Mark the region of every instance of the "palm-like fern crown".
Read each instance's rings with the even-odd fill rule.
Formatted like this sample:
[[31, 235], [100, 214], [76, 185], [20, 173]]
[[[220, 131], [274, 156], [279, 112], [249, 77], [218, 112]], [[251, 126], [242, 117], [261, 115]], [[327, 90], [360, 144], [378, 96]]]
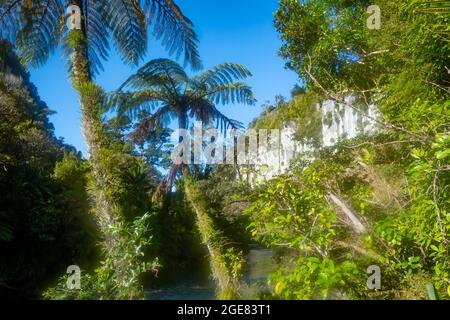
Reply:
[[[86, 32], [88, 41], [88, 53], [93, 74], [102, 69], [102, 62], [108, 57], [110, 37], [118, 52], [125, 61], [132, 64], [137, 64], [146, 52], [148, 43], [147, 38], [147, 30], [151, 29], [155, 38], [161, 41], [171, 55], [175, 55], [177, 59], [183, 54], [185, 63], [190, 63], [194, 69], [200, 68], [201, 64], [197, 46], [198, 40], [193, 28], [192, 22], [184, 16], [173, 0], [80, 0], [83, 11], [83, 26]], [[19, 54], [25, 62], [35, 65], [42, 64], [60, 43], [66, 43], [68, 31], [65, 27], [65, 9], [74, 1], [64, 0], [0, 0], [0, 38], [8, 39], [17, 45]]]
[[224, 131], [230, 128], [237, 129], [242, 128], [242, 124], [225, 116], [217, 109], [216, 105], [232, 103], [254, 105], [255, 100], [251, 87], [239, 81], [252, 75], [243, 65], [228, 63], [219, 65], [197, 76], [190, 78], [179, 64], [169, 59], [157, 59], [149, 62], [128, 79], [117, 91], [112, 93], [108, 105], [111, 110], [117, 111], [119, 115], [125, 114], [132, 119], [137, 119], [141, 111], [145, 111], [153, 114], [139, 123], [137, 130], [137, 136], [145, 136], [146, 132], [153, 129], [157, 124], [163, 124], [175, 117], [192, 118], [210, 125], [214, 121], [217, 127]]

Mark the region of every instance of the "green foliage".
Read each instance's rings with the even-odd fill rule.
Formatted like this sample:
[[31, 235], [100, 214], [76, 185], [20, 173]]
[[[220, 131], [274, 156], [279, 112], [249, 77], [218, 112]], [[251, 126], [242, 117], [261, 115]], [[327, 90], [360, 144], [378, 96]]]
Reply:
[[[225, 63], [208, 70], [193, 78], [189, 78], [183, 68], [175, 62], [167, 59], [157, 59], [149, 62], [128, 79], [110, 98], [109, 107], [118, 112], [118, 118], [126, 116], [131, 120], [140, 119], [137, 127], [132, 134], [134, 140], [142, 144], [152, 136], [156, 130], [166, 125], [174, 118], [178, 118], [179, 129], [188, 129], [190, 118], [203, 122], [205, 126], [211, 125], [215, 122], [217, 127], [223, 132], [229, 128], [237, 129], [241, 127], [240, 123], [227, 117], [218, 110], [215, 104], [243, 103], [252, 105], [255, 101], [251, 88], [247, 85], [236, 81], [249, 77], [251, 73], [243, 66], [229, 63]], [[196, 216], [198, 229], [203, 243], [209, 251], [211, 269], [218, 286], [218, 297], [222, 299], [230, 299], [238, 297], [239, 277], [242, 261], [242, 252], [234, 251], [224, 245], [225, 236], [217, 223], [217, 212], [208, 204], [210, 199], [201, 192], [201, 185], [196, 179], [201, 178], [201, 173], [198, 166], [193, 166], [194, 175], [190, 175], [188, 165], [173, 167], [167, 178], [163, 180], [162, 185], [168, 192], [177, 173], [181, 168], [184, 178], [184, 192]], [[127, 88], [137, 90], [130, 92], [125, 92]]]
[[[11, 225], [8, 224], [4, 222], [0, 222], [0, 240], [3, 241], [7, 242], [12, 240], [13, 238], [13, 233]], [[5, 219], [5, 217], [3, 214], [2, 218]]]
[[271, 280], [274, 284], [274, 292], [279, 298], [290, 300], [297, 300], [320, 299], [346, 297], [341, 294], [352, 289], [356, 295], [360, 290], [364, 290], [364, 281], [365, 273], [354, 263], [350, 261], [345, 261], [336, 265], [333, 259], [313, 257], [297, 257], [293, 263], [296, 269], [291, 270], [287, 268], [280, 270], [271, 276]]
[[322, 115], [319, 104], [320, 100], [318, 95], [309, 91], [308, 93], [300, 93], [287, 103], [284, 99], [276, 98], [275, 106], [269, 105], [265, 105], [265, 111], [249, 126], [255, 129], [279, 129], [292, 124], [296, 130], [294, 138], [302, 143], [317, 147], [322, 143], [322, 125], [323, 127]]
[[448, 263], [449, 251], [450, 222], [448, 212], [448, 194], [449, 176], [446, 158], [448, 153], [449, 145], [449, 135], [440, 135], [431, 149], [422, 147], [414, 150], [412, 155], [414, 159], [409, 170], [410, 183], [407, 188], [413, 202], [396, 220], [388, 220], [387, 225], [380, 226], [380, 230], [399, 259], [398, 267], [407, 271], [419, 269], [427, 272], [438, 290], [445, 291], [449, 284], [450, 276], [450, 267]]
[[246, 229], [248, 222], [248, 217], [242, 214], [243, 210], [248, 207], [248, 203], [239, 199], [242, 195], [247, 195], [250, 191], [250, 186], [245, 182], [235, 178], [241, 174], [238, 167], [226, 165], [219, 165], [213, 169], [206, 179], [201, 179], [197, 181], [199, 188], [203, 191], [203, 195], [208, 203], [210, 215], [214, 220], [215, 225], [222, 231], [226, 237], [233, 240], [239, 247], [244, 248], [246, 244], [250, 242], [250, 235]]
[[179, 276], [183, 272], [189, 273], [203, 271], [204, 269], [209, 270], [205, 257], [208, 253], [201, 244], [201, 240], [197, 230], [195, 214], [186, 198], [180, 181], [176, 186], [177, 191], [166, 195], [164, 201], [155, 218], [154, 229], [154, 240], [155, 250], [159, 251], [159, 256], [162, 267], [157, 279], [149, 279], [150, 287], [156, 282], [161, 282], [171, 280], [175, 274]]
[[56, 163], [52, 177], [57, 182], [61, 189], [61, 197], [67, 207], [65, 214], [65, 222], [64, 226], [66, 234], [64, 238], [70, 248], [70, 253], [75, 257], [79, 257], [76, 262], [88, 269], [93, 268], [98, 261], [99, 255], [98, 249], [95, 244], [99, 240], [98, 229], [92, 216], [89, 212], [89, 196], [87, 191], [88, 179], [90, 169], [88, 163], [82, 160], [73, 153], [65, 153], [63, 159]]
[[77, 48], [80, 44], [86, 45], [87, 44], [87, 40], [83, 33], [79, 32], [72, 32], [68, 34], [67, 39], [67, 45], [73, 50]]
[[[407, 156], [409, 145], [393, 148], [388, 136], [372, 138], [361, 145], [358, 140], [345, 142], [329, 151], [325, 150], [316, 154], [317, 159], [300, 165], [298, 170], [272, 180], [258, 187], [248, 199], [251, 205], [246, 211], [251, 221], [249, 228], [254, 238], [270, 247], [287, 246], [291, 251], [281, 264], [279, 270], [270, 278], [276, 297], [289, 299], [350, 298], [424, 298], [425, 283], [433, 282], [441, 298], [445, 298], [449, 279], [448, 250], [449, 224], [447, 212], [448, 167], [445, 161], [448, 144], [448, 135], [438, 138], [432, 149], [417, 147], [413, 154], [413, 159]], [[349, 208], [371, 229], [360, 235], [354, 233], [339, 208], [334, 206], [327, 196], [329, 191], [340, 195]], [[372, 295], [365, 285], [367, 267], [374, 263], [382, 268], [382, 292]], [[357, 145], [349, 154], [348, 145]]]
[[[172, 164], [171, 155], [171, 150], [173, 149], [173, 145], [170, 140], [170, 138], [173, 130], [164, 128], [157, 128], [145, 137], [143, 141], [133, 141], [136, 145], [138, 149], [139, 155], [142, 156], [149, 165], [166, 170], [170, 168]], [[145, 117], [144, 115], [141, 117]]]
[[[149, 192], [153, 186], [151, 184], [149, 168], [142, 160], [133, 155], [113, 149], [102, 149], [101, 164], [105, 171], [106, 178], [108, 179], [108, 187], [104, 190], [107, 198], [112, 200], [117, 203], [116, 214], [127, 221], [132, 221], [136, 216], [140, 216], [144, 211], [149, 210], [150, 200]], [[94, 192], [95, 189], [95, 181], [91, 179], [91, 187]]]
[[119, 300], [128, 299], [143, 299], [143, 288], [141, 284], [141, 278], [144, 273], [151, 272], [156, 272], [160, 266], [157, 258], [153, 257], [146, 257], [145, 251], [152, 245], [151, 226], [154, 215], [150, 214], [146, 214], [141, 217], [135, 219], [132, 224], [119, 223], [110, 226], [113, 234], [120, 234], [120, 241], [114, 248], [114, 254], [106, 253], [106, 260], [102, 261], [100, 266], [95, 270], [93, 274], [83, 272], [81, 279], [81, 289], [68, 289], [66, 283], [69, 276], [64, 276], [60, 278], [56, 287], [50, 288], [44, 292], [43, 297], [47, 299], [58, 300], [108, 300], [115, 299]]
[[450, 3], [446, 0], [416, 0], [412, 3], [418, 7], [417, 10], [419, 12], [435, 14], [445, 14], [450, 12]]
[[[293, 257], [286, 260], [271, 278], [275, 296], [286, 299], [312, 299], [346, 297], [355, 297], [365, 282], [363, 269], [362, 265], [371, 259], [369, 254], [352, 258], [353, 254], [350, 246], [342, 241], [348, 234], [348, 229], [340, 225], [335, 210], [330, 204], [327, 198], [327, 193], [331, 185], [335, 185], [342, 182], [344, 169], [341, 162], [334, 160], [330, 161], [325, 158], [287, 176], [282, 176], [261, 185], [249, 199], [253, 204], [244, 212], [250, 216], [251, 223], [249, 229], [254, 237], [269, 247], [288, 247]], [[344, 156], [342, 160], [348, 159]]]
[[364, 14], [371, 1], [360, 0], [354, 1], [310, 0], [306, 1], [286, 0], [280, 0], [280, 6], [275, 15], [275, 24], [284, 42], [281, 52], [282, 56], [289, 59], [288, 66], [298, 72], [302, 78], [309, 84], [310, 80], [307, 73], [311, 66], [311, 70], [318, 80], [335, 89], [341, 83], [333, 83], [332, 79], [339, 75], [344, 87], [351, 87], [356, 79], [359, 88], [364, 89], [373, 83], [366, 77], [373, 74], [374, 70], [369, 70], [367, 65], [354, 63], [364, 54], [371, 52], [368, 44], [371, 33], [366, 27], [365, 20], [369, 15]]
[[53, 127], [48, 118], [51, 112], [46, 104], [40, 100], [36, 88], [29, 80], [29, 76], [21, 65], [10, 46], [1, 42], [0, 50], [0, 188], [2, 195], [0, 199], [0, 248], [2, 255], [0, 266], [0, 296], [12, 298], [37, 298], [44, 287], [53, 280], [53, 276], [74, 262], [83, 263], [88, 267], [97, 260], [94, 244], [97, 239], [96, 228], [87, 210], [86, 178], [87, 166], [75, 152], [74, 148], [66, 145], [54, 136]]
[[[64, 272], [68, 265], [78, 264], [88, 273], [96, 267], [98, 272], [87, 275], [87, 282], [97, 287], [103, 282], [105, 292], [118, 298], [134, 298], [143, 297], [142, 286], [138, 279], [142, 273], [147, 272], [142, 263], [154, 263], [148, 259], [137, 263], [141, 253], [138, 248], [145, 239], [133, 240], [131, 236], [138, 236], [139, 225], [129, 225], [151, 207], [147, 191], [156, 185], [151, 185], [149, 168], [144, 162], [133, 155], [129, 145], [117, 138], [118, 133], [102, 124], [98, 107], [104, 95], [99, 87], [90, 82], [80, 85], [90, 137], [96, 140], [91, 155], [101, 159], [90, 165], [75, 154], [73, 148], [65, 145], [54, 137], [53, 128], [47, 118], [51, 112], [37, 95], [35, 87], [29, 82], [28, 75], [6, 45], [2, 47], [0, 94], [1, 109], [0, 152], [1, 165], [0, 186], [2, 192], [0, 216], [1, 246], [6, 258], [0, 265], [2, 271], [1, 284], [1, 295], [12, 293], [17, 296], [38, 297], [42, 289], [52, 281], [55, 274]], [[113, 215], [105, 215], [105, 199], [112, 199], [112, 208]], [[92, 195], [101, 200], [95, 210], [91, 209]], [[144, 217], [142, 223], [149, 224], [149, 219]], [[146, 254], [155, 255], [150, 249], [146, 249]], [[94, 178], [101, 171], [101, 179]], [[98, 241], [103, 252], [99, 252]], [[136, 263], [135, 269], [129, 267]]]
[[309, 253], [314, 252], [320, 255], [325, 255], [331, 243], [334, 233], [332, 225], [336, 218], [334, 214], [327, 205], [324, 188], [320, 186], [321, 181], [314, 169], [310, 168], [302, 174], [301, 182], [287, 177], [281, 177], [269, 182], [253, 201], [251, 207], [245, 212], [251, 216], [252, 223], [250, 227], [252, 235], [257, 237], [269, 246], [286, 244], [290, 247]]
[[[447, 1], [378, 1], [381, 11], [382, 30], [371, 30], [366, 27], [367, 7], [372, 4], [366, 1], [281, 1], [276, 16], [276, 26], [284, 42], [281, 54], [288, 62], [288, 66], [299, 73], [306, 89], [306, 96], [317, 92], [322, 99], [338, 100], [350, 95], [359, 101], [355, 106], [362, 114], [371, 103], [376, 105], [383, 131], [375, 137], [363, 137], [339, 144], [330, 150], [319, 150], [313, 154], [314, 160], [296, 166], [302, 170], [271, 181], [256, 191], [253, 206], [247, 211], [252, 221], [250, 228], [256, 238], [270, 245], [283, 244], [300, 251], [293, 259], [283, 262], [281, 268], [273, 277], [276, 294], [284, 298], [320, 298], [322, 289], [329, 294], [335, 289], [349, 297], [422, 299], [426, 297], [425, 285], [431, 282], [436, 287], [441, 298], [446, 298], [449, 283], [448, 160], [448, 59], [449, 55]], [[307, 218], [312, 209], [315, 214], [328, 211], [338, 219], [326, 219], [331, 225], [319, 234], [332, 234], [326, 258], [314, 251], [313, 264], [308, 265], [311, 253], [305, 257], [305, 231], [311, 229], [313, 235], [318, 223]], [[329, 191], [339, 195], [348, 208], [356, 213], [368, 228], [365, 235], [359, 235], [337, 223], [343, 219], [339, 208], [330, 205], [326, 199]], [[262, 117], [255, 125], [262, 127], [279, 126], [290, 121], [305, 126], [295, 109], [295, 98]], [[363, 273], [369, 262], [382, 267], [382, 292], [370, 293], [361, 286], [367, 276]], [[314, 112], [304, 107], [306, 118], [314, 118]], [[308, 135], [307, 131], [299, 133], [299, 140], [304, 142]], [[305, 226], [297, 226], [294, 217], [300, 217]], [[295, 238], [300, 238], [301, 248], [296, 247]], [[329, 270], [340, 270], [335, 278]], [[356, 252], [351, 258], [348, 250]]]
[[[140, 262], [136, 261], [141, 254], [139, 250], [144, 244], [140, 238], [130, 239], [131, 234], [138, 237], [139, 219], [134, 226], [129, 224], [138, 219], [143, 213], [152, 209], [150, 198], [148, 193], [152, 187], [150, 178], [150, 170], [143, 160], [134, 155], [131, 147], [122, 137], [119, 131], [103, 123], [100, 108], [104, 102], [104, 95], [102, 89], [92, 82], [82, 82], [79, 87], [81, 98], [85, 136], [90, 143], [90, 158], [91, 168], [88, 184], [89, 193], [93, 197], [95, 206], [91, 210], [97, 221], [102, 237], [101, 245], [102, 253], [101, 266], [93, 276], [99, 278], [93, 282], [103, 284], [105, 293], [101, 293], [102, 298], [110, 296], [119, 299], [136, 299], [143, 298], [142, 283], [138, 280], [148, 271], [144, 267], [147, 260]], [[147, 219], [144, 215], [141, 222], [147, 224]], [[151, 235], [146, 234], [149, 240]], [[129, 267], [135, 263], [135, 267]]]
[[450, 29], [449, 25], [450, 3], [448, 0], [416, 0], [412, 2], [412, 6], [414, 6], [416, 12], [423, 14], [428, 14], [437, 15], [442, 17], [442, 21], [437, 21], [432, 27], [434, 33], [438, 35], [447, 41], [449, 41]]
[[[146, 180], [149, 170], [144, 166], [144, 162], [137, 159], [123, 142], [110, 138], [116, 134], [111, 133], [102, 121], [101, 108], [104, 96], [101, 88], [92, 82], [92, 75], [98, 71], [108, 54], [110, 34], [118, 51], [125, 61], [136, 64], [145, 53], [147, 45], [147, 31], [149, 24], [153, 24], [153, 34], [164, 43], [170, 54], [184, 54], [185, 62], [191, 64], [193, 68], [199, 68], [201, 64], [197, 49], [197, 38], [193, 30], [192, 22], [188, 20], [174, 2], [148, 1], [129, 2], [119, 1], [75, 1], [70, 3], [79, 6], [82, 13], [80, 30], [66, 32], [62, 25], [65, 19], [64, 12], [64, 3], [60, 1], [37, 1], [33, 2], [25, 1], [1, 1], [0, 6], [0, 39], [6, 38], [15, 42], [24, 61], [35, 65], [43, 63], [62, 40], [66, 55], [71, 54], [71, 70], [73, 83], [80, 95], [83, 128], [89, 149], [90, 168], [87, 181], [90, 198], [94, 204], [91, 212], [95, 217], [102, 236], [103, 266], [101, 277], [120, 277], [111, 281], [114, 291], [122, 291], [117, 297], [135, 298], [141, 293], [136, 275], [143, 271], [131, 268], [120, 259], [124, 251], [129, 251], [133, 248], [123, 248], [129, 237], [126, 232], [130, 221], [147, 210], [149, 206]], [[31, 222], [33, 229], [42, 229], [46, 223], [55, 229], [52, 217]], [[2, 212], [1, 230], [3, 239], [10, 240], [9, 221], [4, 222]], [[52, 233], [44, 230], [41, 236], [48, 241], [53, 240]], [[26, 136], [33, 138], [34, 144], [39, 133], [32, 127], [33, 133]], [[49, 150], [43, 146], [36, 145], [36, 149]], [[49, 198], [47, 194], [41, 193], [41, 199]], [[63, 163], [60, 169], [65, 171], [67, 164]], [[27, 152], [34, 154], [29, 144]], [[52, 216], [56, 216], [57, 212], [51, 211]], [[114, 225], [118, 230], [110, 229]], [[70, 173], [66, 178], [70, 181]], [[34, 165], [39, 166], [39, 160]]]
[[[381, 11], [382, 26], [380, 30], [371, 30], [365, 26], [369, 15], [366, 11], [371, 2], [365, 1], [280, 1], [280, 7], [276, 14], [276, 27], [281, 34], [284, 44], [280, 54], [288, 60], [288, 66], [298, 72], [307, 87], [322, 94], [333, 92], [335, 96], [350, 95], [361, 97], [369, 103], [376, 102], [382, 119], [414, 131], [418, 128], [430, 129], [429, 122], [432, 116], [433, 124], [445, 127], [448, 121], [447, 116], [437, 117], [438, 114], [447, 113], [446, 109], [435, 109], [435, 103], [442, 107], [442, 99], [448, 85], [445, 80], [447, 76], [446, 66], [450, 48], [445, 38], [433, 29], [434, 24], [445, 25], [448, 17], [444, 15], [425, 15], [417, 12], [416, 1], [410, 0], [403, 2], [389, 0], [377, 1]], [[427, 109], [420, 114], [422, 107]]]
[[[0, 252], [0, 296], [35, 298], [70, 264], [82, 265], [81, 291], [66, 289], [67, 275], [42, 295], [47, 299], [143, 299], [143, 283], [155, 284], [158, 271], [175, 272], [199, 262], [205, 253], [195, 245], [199, 237], [208, 252], [211, 269], [218, 286], [219, 299], [239, 299], [240, 278], [243, 272], [245, 243], [258, 242], [272, 248], [283, 248], [277, 271], [268, 278], [274, 299], [426, 299], [426, 285], [432, 283], [441, 299], [450, 298], [450, 192], [450, 160], [448, 58], [450, 54], [448, 1], [380, 0], [382, 30], [370, 30], [366, 25], [370, 1], [281, 0], [274, 21], [283, 41], [281, 52], [289, 67], [298, 73], [304, 86], [295, 88], [290, 102], [279, 96], [273, 105], [266, 104], [263, 115], [250, 125], [256, 129], [277, 129], [293, 124], [297, 140], [317, 148], [291, 165], [294, 170], [251, 189], [242, 179], [241, 168], [200, 166], [174, 166], [164, 183], [174, 181], [179, 168], [185, 177], [159, 207], [149, 200], [161, 178], [156, 167], [170, 168], [168, 130], [162, 128], [177, 117], [181, 128], [187, 129], [192, 118], [223, 130], [242, 126], [218, 111], [217, 104], [255, 103], [251, 88], [240, 81], [252, 75], [243, 65], [225, 63], [190, 78], [182, 66], [168, 59], [151, 60], [106, 100], [105, 92], [91, 80], [107, 56], [110, 35], [123, 60], [136, 65], [146, 52], [148, 24], [153, 24], [156, 37], [173, 53], [183, 56], [195, 68], [200, 66], [196, 36], [189, 21], [172, 1], [74, 1], [90, 7], [84, 11], [82, 30], [65, 33], [61, 27], [65, 10], [62, 1], [0, 1], [0, 37], [14, 41], [24, 62], [41, 65], [61, 42], [72, 58], [73, 83], [80, 95], [83, 126], [89, 147], [89, 164], [55, 136], [48, 116], [52, 113], [40, 97], [10, 45], [0, 42]], [[320, 112], [320, 102], [329, 99], [335, 101], [353, 96], [357, 112], [365, 113], [372, 104], [377, 108], [381, 131], [342, 142], [331, 148], [321, 148], [322, 128], [330, 123]], [[371, 264], [382, 267], [382, 288], [378, 291], [367, 290], [367, 269]], [[102, 112], [115, 109], [117, 116], [105, 123]], [[124, 137], [132, 128], [131, 141]], [[355, 228], [355, 218], [364, 229]]]
[[243, 262], [243, 252], [238, 250], [233, 247], [229, 247], [223, 255], [225, 262], [226, 267], [229, 271], [232, 278], [236, 279], [240, 278], [242, 274]]

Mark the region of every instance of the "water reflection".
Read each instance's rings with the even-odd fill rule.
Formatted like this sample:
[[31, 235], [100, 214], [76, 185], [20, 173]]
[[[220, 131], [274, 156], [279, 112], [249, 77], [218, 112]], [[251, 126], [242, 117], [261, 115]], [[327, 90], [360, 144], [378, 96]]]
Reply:
[[[196, 274], [194, 271], [181, 276], [176, 280], [157, 289], [146, 292], [146, 299], [157, 300], [215, 300], [215, 287], [208, 274]], [[267, 278], [269, 274], [275, 271], [276, 267], [276, 263], [273, 251], [270, 249], [253, 246], [250, 250], [246, 257], [246, 265], [244, 269], [244, 274], [241, 285], [241, 293], [243, 299], [258, 299], [261, 295], [270, 291], [270, 289], [267, 283]]]

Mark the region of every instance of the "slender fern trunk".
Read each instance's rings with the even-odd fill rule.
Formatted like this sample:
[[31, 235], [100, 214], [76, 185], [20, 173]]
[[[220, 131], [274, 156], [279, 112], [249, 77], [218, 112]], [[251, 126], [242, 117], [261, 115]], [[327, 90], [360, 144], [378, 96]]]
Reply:
[[[103, 238], [102, 244], [105, 262], [104, 267], [115, 278], [115, 285], [124, 288], [128, 288], [129, 294], [126, 298], [134, 299], [143, 297], [143, 292], [139, 289], [129, 287], [130, 280], [133, 276], [129, 274], [130, 266], [126, 265], [118, 265], [117, 261], [121, 261], [125, 259], [118, 259], [120, 254], [120, 246], [123, 242], [122, 235], [115, 231], [111, 226], [121, 221], [120, 205], [114, 197], [115, 188], [121, 187], [114, 184], [114, 175], [111, 170], [114, 163], [115, 150], [110, 150], [104, 126], [101, 117], [101, 110], [104, 94], [103, 90], [92, 81], [88, 53], [88, 39], [83, 23], [81, 30], [72, 30], [69, 35], [69, 41], [72, 51], [72, 82], [79, 95], [82, 118], [81, 118], [83, 134], [88, 147], [89, 161], [91, 165], [91, 177], [90, 196], [92, 201], [94, 214]], [[69, 4], [78, 6], [83, 13], [83, 0], [71, 0]]]
[[[88, 41], [84, 27], [83, 25], [81, 30], [72, 30], [69, 35], [69, 40], [73, 51], [72, 58], [72, 81], [75, 88], [78, 92], [80, 100], [82, 118], [81, 118], [83, 134], [88, 147], [89, 161], [92, 167], [93, 185], [93, 190], [92, 199], [95, 206], [95, 211], [98, 223], [102, 231], [106, 231], [111, 224], [117, 222], [118, 217], [115, 215], [113, 199], [109, 199], [107, 195], [108, 185], [108, 174], [107, 169], [102, 166], [102, 154], [103, 144], [105, 143], [104, 126], [101, 120], [101, 106], [103, 95], [101, 88], [92, 82], [92, 77], [90, 71], [88, 52]], [[79, 6], [83, 13], [83, 0], [71, 0], [71, 4]], [[115, 240], [109, 235], [106, 240], [109, 243]]]
[[[216, 228], [213, 221], [209, 215], [208, 210], [208, 205], [195, 179], [190, 173], [187, 165], [182, 165], [182, 171], [184, 179], [185, 193], [188, 201], [196, 214], [196, 220], [199, 232], [203, 243], [207, 248], [209, 255], [211, 268], [214, 280], [216, 281], [218, 289], [218, 298], [224, 300], [230, 300], [239, 298], [239, 281], [231, 273], [227, 262], [224, 255], [224, 248], [222, 244], [222, 238], [220, 233]], [[185, 114], [180, 113], [178, 116], [180, 129], [185, 129], [187, 126], [187, 120]]]
[[185, 193], [188, 200], [196, 214], [197, 225], [203, 244], [207, 247], [209, 255], [211, 268], [214, 280], [216, 281], [218, 289], [218, 298], [224, 300], [233, 300], [239, 298], [239, 280], [231, 274], [228, 263], [225, 258], [224, 246], [222, 244], [222, 238], [220, 232], [216, 229], [212, 220], [208, 212], [208, 205], [203, 196], [195, 180], [191, 176], [184, 174]]

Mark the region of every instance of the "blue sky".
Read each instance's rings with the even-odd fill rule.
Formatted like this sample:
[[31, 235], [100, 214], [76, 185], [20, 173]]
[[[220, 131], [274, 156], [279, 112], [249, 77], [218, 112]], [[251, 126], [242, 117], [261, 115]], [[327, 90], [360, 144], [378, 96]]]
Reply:
[[[261, 113], [261, 104], [268, 100], [272, 100], [278, 93], [288, 97], [292, 88], [298, 81], [297, 74], [284, 68], [284, 62], [277, 54], [281, 44], [279, 37], [273, 26], [273, 16], [278, 4], [278, 0], [178, 0], [177, 3], [186, 15], [194, 22], [196, 31], [199, 36], [200, 42], [199, 47], [204, 67], [209, 68], [224, 62], [240, 63], [248, 67], [253, 72], [253, 77], [247, 81], [252, 86], [258, 102], [256, 106], [247, 106], [231, 105], [219, 108], [227, 115], [246, 124]], [[86, 154], [86, 147], [81, 133], [80, 114], [77, 95], [72, 88], [68, 78], [66, 63], [58, 50], [42, 68], [30, 70], [31, 78], [38, 88], [41, 98], [57, 113], [51, 117], [55, 127], [55, 134]], [[125, 65], [115, 53], [111, 51], [109, 60], [104, 64], [105, 70], [94, 79], [108, 91], [116, 89], [136, 68]], [[168, 57], [166, 53], [154, 39], [150, 38], [149, 43], [148, 54], [141, 64], [155, 58]]]

